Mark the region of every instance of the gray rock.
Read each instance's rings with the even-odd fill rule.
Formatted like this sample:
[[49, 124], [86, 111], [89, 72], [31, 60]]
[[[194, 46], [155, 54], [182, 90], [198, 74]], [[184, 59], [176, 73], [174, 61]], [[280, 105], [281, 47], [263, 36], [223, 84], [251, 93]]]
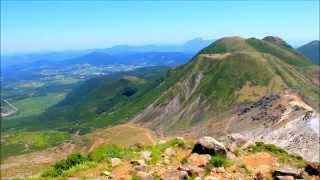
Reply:
[[170, 147], [166, 149], [165, 150], [164, 154], [169, 157], [175, 155], [176, 153], [176, 151], [172, 148]]
[[179, 179], [182, 180], [188, 180], [188, 172], [186, 171], [179, 171]]
[[226, 154], [227, 159], [233, 160], [237, 159], [236, 155], [231, 152], [227, 152], [227, 156]]
[[225, 173], [226, 172], [224, 167], [217, 167], [216, 169], [215, 167], [215, 172], [218, 173]]
[[228, 142], [233, 143], [234, 143], [238, 146], [245, 144], [248, 140], [247, 138], [242, 135], [237, 133], [232, 133], [234, 134], [230, 134], [226, 137], [228, 138]]
[[145, 160], [134, 160], [130, 162], [133, 166], [133, 169], [137, 171], [146, 171], [146, 167]]
[[294, 180], [296, 179], [292, 176], [277, 176], [273, 179], [278, 180]]
[[144, 151], [140, 152], [140, 157], [145, 160], [147, 161], [151, 160], [151, 152], [149, 151]]
[[146, 171], [146, 166], [144, 165], [136, 165], [138, 166], [134, 166], [134, 170], [139, 171]]
[[287, 167], [289, 168], [280, 168], [273, 171], [273, 177], [282, 176], [291, 176], [295, 178], [303, 178], [303, 173], [297, 169], [291, 168]]
[[193, 153], [204, 154], [216, 155], [217, 154], [224, 156], [226, 156], [227, 152], [227, 151], [224, 145], [218, 141], [213, 138], [208, 136], [203, 136], [205, 137], [201, 137], [194, 146], [192, 151]]

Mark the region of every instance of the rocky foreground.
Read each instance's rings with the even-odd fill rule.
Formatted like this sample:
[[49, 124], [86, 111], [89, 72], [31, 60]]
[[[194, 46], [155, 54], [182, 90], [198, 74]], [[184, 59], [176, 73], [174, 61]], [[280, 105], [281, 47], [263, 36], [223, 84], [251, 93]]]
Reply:
[[40, 174], [27, 178], [40, 179], [54, 178], [65, 179], [81, 179], [85, 178], [110, 179], [145, 179], [143, 180], [162, 179], [166, 180], [193, 179], [215, 180], [224, 179], [279, 179], [283, 180], [300, 179], [320, 179], [320, 164], [308, 162], [299, 156], [287, 153], [286, 151], [273, 145], [260, 142], [253, 143], [240, 134], [230, 134], [222, 143], [209, 136], [200, 137], [196, 142], [192, 142], [180, 137], [168, 140], [159, 140], [155, 145], [144, 145], [139, 143], [130, 147], [124, 148], [114, 145], [102, 145], [86, 155], [76, 154], [69, 155], [67, 159], [57, 162], [50, 168]]

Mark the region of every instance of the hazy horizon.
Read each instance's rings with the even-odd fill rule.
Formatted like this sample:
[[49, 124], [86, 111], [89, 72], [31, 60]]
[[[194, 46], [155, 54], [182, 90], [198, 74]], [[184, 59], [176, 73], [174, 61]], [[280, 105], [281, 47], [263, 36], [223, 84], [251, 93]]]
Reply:
[[[118, 46], [127, 46], [134, 47], [153, 46], [178, 46], [183, 44], [189, 41], [196, 39], [201, 39], [206, 41], [211, 40], [215, 41], [223, 37], [209, 39], [205, 39], [200, 37], [196, 37], [196, 38], [191, 39], [178, 43], [162, 43], [154, 44], [150, 43], [142, 44], [117, 44], [105, 47], [99, 47], [77, 48], [53, 49], [40, 50], [30, 51], [22, 51], [16, 52], [0, 53], [1, 56], [5, 56], [29, 54], [41, 54], [61, 52], [66, 52], [91, 50], [97, 50], [101, 49], [112, 48]], [[295, 42], [291, 43], [290, 41], [287, 41], [284, 39], [287, 43], [295, 48], [297, 48], [308, 43], [312, 41], [317, 40], [319, 41], [319, 39], [309, 40], [307, 40], [299, 42]], [[250, 37], [245, 37], [247, 38], [254, 37], [252, 36], [248, 36]], [[228, 36], [223, 36], [226, 37]]]
[[78, 1], [64, 1], [60, 2], [50, 1], [41, 2], [37, 1], [30, 2], [14, 1], [1, 1], [1, 54], [24, 53], [29, 53], [106, 48], [118, 45], [164, 45], [179, 44], [198, 37], [205, 39], [217, 39], [227, 36], [255, 37], [260, 38], [270, 35], [281, 37], [294, 47], [296, 47], [313, 40], [319, 40], [319, 1], [298, 1], [294, 2], [286, 1], [267, 1], [257, 2], [253, 1], [201, 2], [182, 1], [170, 2], [153, 2], [149, 1], [131, 2], [118, 2], [112, 1], [106, 2], [96, 1], [92, 2]]

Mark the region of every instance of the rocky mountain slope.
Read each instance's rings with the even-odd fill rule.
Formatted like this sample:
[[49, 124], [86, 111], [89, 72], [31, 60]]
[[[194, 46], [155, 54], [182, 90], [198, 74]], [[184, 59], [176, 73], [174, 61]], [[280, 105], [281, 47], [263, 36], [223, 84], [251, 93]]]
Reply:
[[294, 89], [310, 99], [310, 101], [316, 101], [319, 93], [319, 88], [305, 74], [304, 69], [311, 66], [309, 62], [302, 56], [289, 46], [283, 45], [283, 41], [273, 39], [269, 37], [263, 40], [253, 38], [245, 39], [238, 37], [221, 38], [201, 51], [194, 57], [190, 63], [170, 71], [165, 80], [156, 89], [164, 89], [163, 93], [150, 105], [141, 113], [135, 117], [133, 121], [155, 130], [160, 133], [187, 129], [194, 125], [204, 121], [218, 121], [231, 115], [239, 106], [255, 102], [264, 96], [274, 93], [280, 93], [287, 89]]
[[315, 163], [308, 163], [300, 157], [289, 153], [282, 149], [270, 144], [265, 144], [261, 142], [253, 143], [249, 141], [244, 137], [238, 134], [229, 134], [225, 140], [220, 142], [209, 136], [202, 137], [196, 141], [188, 140], [180, 137], [165, 139], [161, 139], [150, 144], [141, 144], [139, 143], [129, 146], [122, 147], [118, 145], [112, 145], [108, 144], [99, 146], [93, 149], [88, 153], [78, 153], [72, 154], [48, 167], [36, 173], [32, 173], [28, 176], [20, 176], [28, 179], [89, 179], [93, 178], [104, 179], [119, 179], [123, 180], [140, 179], [161, 179], [165, 180], [198, 179], [210, 180], [235, 179], [299, 179], [303, 178], [315, 180], [319, 179], [320, 169], [319, 164]]
[[319, 161], [318, 153], [320, 149], [319, 144], [319, 108], [318, 104], [319, 90], [318, 86], [306, 72], [312, 67], [308, 61], [284, 41], [275, 37], [267, 37], [261, 40], [252, 38], [246, 39], [237, 37], [222, 38], [201, 51], [193, 58], [191, 62], [179, 68], [172, 70], [164, 81], [158, 88], [162, 86], [166, 89], [154, 102], [132, 120], [133, 122], [152, 129], [160, 136], [169, 134], [184, 135], [192, 137], [197, 137], [208, 134], [218, 138], [234, 132], [240, 133], [254, 141], [261, 141], [278, 145], [293, 153], [298, 154], [311, 161]]

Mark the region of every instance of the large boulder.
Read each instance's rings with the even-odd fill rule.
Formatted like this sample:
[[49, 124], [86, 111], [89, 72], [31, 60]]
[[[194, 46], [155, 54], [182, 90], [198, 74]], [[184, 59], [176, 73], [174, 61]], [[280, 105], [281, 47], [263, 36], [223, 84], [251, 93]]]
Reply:
[[218, 155], [226, 156], [227, 152], [227, 151], [224, 145], [212, 137], [206, 136], [202, 137], [201, 137], [194, 146], [192, 152], [193, 153], [203, 154]]
[[297, 169], [291, 168], [287, 167], [289, 168], [280, 168], [273, 171], [273, 177], [289, 176], [291, 176], [295, 178], [295, 179], [299, 179], [303, 178], [303, 172], [301, 172], [301, 171]]
[[308, 163], [308, 164], [305, 168], [305, 170], [309, 175], [314, 176], [312, 175], [319, 176], [320, 174], [320, 163], [314, 162], [310, 162], [312, 163]]

